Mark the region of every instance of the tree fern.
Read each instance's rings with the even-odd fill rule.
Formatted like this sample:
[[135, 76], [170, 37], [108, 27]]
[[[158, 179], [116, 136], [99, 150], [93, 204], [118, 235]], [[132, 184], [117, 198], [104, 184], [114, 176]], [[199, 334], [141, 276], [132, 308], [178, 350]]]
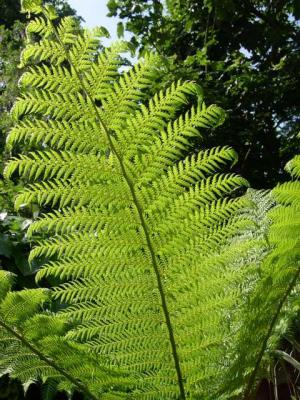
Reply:
[[[300, 213], [299, 206], [300, 202], [299, 185], [300, 167], [299, 156], [297, 156], [287, 164], [286, 168], [295, 180], [278, 185], [270, 194], [277, 204], [265, 215], [270, 222], [270, 227], [267, 231], [266, 239], [269, 250], [266, 257], [262, 261], [260, 267], [260, 279], [253, 288], [249, 301], [241, 314], [243, 317], [235, 351], [236, 361], [229, 373], [230, 387], [236, 386], [241, 388], [246, 387], [244, 396], [246, 400], [254, 390], [256, 380], [265, 375], [274, 351], [278, 345], [282, 336], [288, 329], [290, 320], [298, 313], [297, 299], [299, 295], [300, 255], [299, 239]], [[235, 383], [231, 382], [235, 379]]]
[[[135, 399], [199, 399], [231, 398], [253, 384], [266, 348], [265, 342], [271, 337], [280, 313], [276, 311], [270, 325], [266, 319], [276, 306], [275, 297], [282, 304], [288, 300], [284, 290], [274, 290], [274, 303], [262, 312], [255, 304], [261, 300], [260, 291], [267, 279], [278, 279], [270, 266], [277, 250], [279, 262], [283, 263], [282, 252], [274, 239], [276, 223], [269, 234], [269, 209], [273, 203], [266, 194], [250, 194], [242, 197], [232, 196], [247, 182], [235, 174], [221, 171], [236, 162], [236, 153], [229, 147], [202, 150], [195, 154], [191, 143], [208, 129], [214, 129], [224, 121], [224, 112], [217, 106], [204, 104], [199, 87], [193, 82], [177, 82], [149, 99], [149, 93], [161, 73], [158, 57], [149, 54], [131, 69], [120, 73], [122, 44], [117, 44], [99, 54], [99, 32], [80, 31], [69, 16], [57, 25], [53, 9], [35, 0], [23, 1], [23, 10], [39, 14], [28, 26], [28, 44], [22, 55], [21, 65], [31, 64], [20, 83], [22, 94], [12, 112], [16, 124], [8, 138], [9, 148], [17, 148], [18, 143], [26, 143], [26, 149], [6, 166], [6, 176], [20, 176], [26, 187], [16, 200], [17, 209], [36, 202], [49, 212], [30, 226], [28, 235], [38, 243], [29, 256], [42, 266], [36, 274], [37, 283], [46, 279], [57, 283], [49, 292], [42, 289], [9, 293], [10, 279], [6, 272], [1, 275], [3, 294], [1, 328], [4, 371], [9, 371], [24, 381], [40, 378], [58, 383], [58, 387], [69, 391], [76, 387], [91, 398], [104, 399], [130, 398]], [[263, 326], [257, 337], [264, 344], [261, 348], [253, 341], [256, 351], [249, 359], [245, 356], [247, 332], [246, 327], [260, 314]], [[59, 304], [59, 312], [51, 312], [49, 298]], [[27, 367], [24, 376], [23, 353], [27, 353], [26, 365], [34, 368], [33, 374]], [[13, 355], [6, 341], [17, 347]], [[40, 37], [39, 42], [30, 42], [31, 35]], [[7, 308], [12, 310], [12, 317], [7, 318]], [[227, 371], [233, 371], [233, 375], [227, 379]], [[284, 214], [292, 205], [284, 206]]]

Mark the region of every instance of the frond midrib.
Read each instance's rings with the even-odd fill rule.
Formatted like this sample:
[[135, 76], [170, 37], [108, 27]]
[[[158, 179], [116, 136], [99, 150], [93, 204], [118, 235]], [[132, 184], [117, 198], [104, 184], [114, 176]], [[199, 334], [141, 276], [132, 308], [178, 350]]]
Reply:
[[114, 145], [109, 130], [103, 121], [92, 97], [86, 87], [75, 65], [74, 65], [64, 44], [61, 40], [56, 28], [51, 20], [49, 20], [57, 40], [64, 51], [67, 59], [70, 65], [73, 69], [78, 79], [85, 94], [90, 101], [97, 117], [99, 124], [105, 133], [110, 147], [112, 151], [115, 155], [120, 165], [121, 171], [128, 186], [135, 206], [137, 210], [150, 254], [153, 268], [156, 276], [158, 289], [160, 294], [161, 304], [163, 311], [169, 335], [169, 338], [177, 377], [181, 400], [185, 400], [186, 398], [182, 374], [173, 327], [172, 324], [164, 290], [162, 280], [160, 275], [158, 263], [157, 263], [154, 249], [143, 213], [143, 209], [139, 202], [134, 189], [134, 185], [128, 175], [122, 159]]
[[100, 399], [91, 393], [87, 386], [86, 386], [76, 378], [59, 366], [56, 362], [49, 358], [30, 342], [22, 335], [16, 330], [12, 328], [1, 319], [0, 320], [0, 326], [4, 329], [10, 334], [12, 335], [18, 340], [42, 361], [49, 366], [58, 372], [68, 380], [84, 394], [85, 394], [92, 400], [98, 400]]

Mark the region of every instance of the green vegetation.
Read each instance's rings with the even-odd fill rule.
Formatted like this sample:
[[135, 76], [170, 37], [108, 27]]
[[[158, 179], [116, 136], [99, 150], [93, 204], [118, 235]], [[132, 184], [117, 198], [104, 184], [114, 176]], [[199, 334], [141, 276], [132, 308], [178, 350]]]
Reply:
[[[30, 247], [26, 234], [26, 230], [32, 221], [32, 217], [36, 218], [40, 211], [36, 205], [26, 212], [15, 212], [13, 204], [14, 198], [21, 187], [3, 179], [2, 172], [9, 155], [5, 148], [5, 139], [12, 125], [10, 110], [19, 92], [18, 82], [23, 71], [19, 66], [20, 60], [20, 54], [25, 44], [25, 31], [28, 20], [25, 14], [21, 12], [20, 1], [10, 0], [0, 0], [0, 7], [0, 112], [0, 209], [0, 261], [1, 267], [16, 274], [15, 281], [15, 287], [19, 288], [28, 287], [35, 287], [33, 272], [28, 263], [28, 255]], [[23, 388], [15, 382], [8, 384], [6, 375], [0, 379], [0, 399], [10, 400], [23, 398]], [[54, 5], [60, 17], [77, 14], [65, 1], [58, 0], [47, 1]], [[28, 396], [35, 396], [37, 391], [29, 390]]]
[[13, 124], [7, 139], [7, 151], [12, 154], [5, 168], [5, 176], [18, 184], [14, 207], [23, 215], [22, 228], [27, 242], [34, 244], [26, 270], [36, 279], [22, 280], [20, 272], [5, 265], [0, 271], [0, 372], [20, 380], [26, 389], [35, 381], [43, 382], [43, 399], [53, 398], [57, 391], [78, 392], [86, 399], [156, 399], [251, 400], [263, 381], [276, 374], [277, 359], [299, 370], [299, 363], [282, 346], [283, 336], [297, 348], [297, 340], [290, 335], [290, 327], [297, 321], [299, 306], [299, 243], [300, 157], [295, 155], [286, 167], [291, 180], [277, 185], [270, 191], [247, 190], [249, 182], [234, 172], [238, 161], [237, 154], [229, 145], [209, 147], [207, 137], [218, 137], [226, 123], [226, 114], [219, 105], [205, 103], [202, 88], [194, 81], [183, 79], [171, 81], [174, 65], [162, 55], [145, 53], [133, 68], [124, 67], [123, 53], [129, 49], [122, 41], [102, 50], [101, 39], [107, 32], [98, 28], [92, 32], [81, 29], [76, 18], [59, 16], [55, 7], [38, 0], [23, 0], [23, 11], [34, 16], [28, 24], [26, 46], [21, 55], [20, 66], [24, 71], [19, 82], [20, 94], [11, 112]]
[[254, 188], [272, 188], [280, 181], [288, 179], [284, 172], [284, 166], [288, 160], [292, 158], [298, 145], [296, 137], [300, 129], [300, 100], [299, 96], [300, 64], [300, 8], [298, 0], [220, 0], [168, 0], [164, 1], [108, 0], [107, 4], [111, 15], [118, 15], [123, 21], [124, 28], [134, 34], [130, 44], [141, 52], [151, 49], [164, 56], [168, 72], [164, 78], [168, 81], [183, 79], [193, 79], [203, 87], [207, 103], [217, 103], [228, 112], [228, 118], [222, 128], [206, 136], [203, 144], [209, 147], [219, 145], [230, 145], [239, 153], [238, 171], [251, 182]]

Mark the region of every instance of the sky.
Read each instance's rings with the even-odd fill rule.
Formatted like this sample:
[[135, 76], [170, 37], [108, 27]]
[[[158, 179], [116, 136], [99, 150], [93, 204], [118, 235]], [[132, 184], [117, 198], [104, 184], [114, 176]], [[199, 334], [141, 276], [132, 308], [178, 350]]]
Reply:
[[[75, 9], [78, 15], [83, 17], [85, 21], [83, 25], [89, 28], [92, 28], [96, 26], [103, 26], [108, 29], [111, 35], [111, 40], [103, 40], [103, 45], [109, 45], [111, 41], [118, 39], [116, 34], [117, 24], [119, 19], [115, 17], [107, 17], [108, 10], [106, 6], [107, 0], [67, 0], [71, 7]], [[128, 39], [127, 34], [124, 38]]]

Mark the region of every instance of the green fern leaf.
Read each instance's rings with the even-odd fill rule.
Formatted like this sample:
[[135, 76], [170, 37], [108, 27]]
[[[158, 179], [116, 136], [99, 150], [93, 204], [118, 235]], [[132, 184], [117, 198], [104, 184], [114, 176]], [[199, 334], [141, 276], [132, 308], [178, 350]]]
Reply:
[[[228, 147], [191, 153], [190, 139], [220, 125], [224, 119], [224, 112], [217, 106], [206, 107], [199, 95], [202, 90], [193, 82], [178, 82], [147, 100], [147, 92], [160, 72], [157, 56], [149, 55], [121, 75], [119, 49], [117, 45], [97, 56], [98, 38], [85, 31], [75, 37], [77, 28], [68, 18], [55, 28], [47, 11], [30, 24], [28, 30], [41, 35], [41, 42], [27, 45], [21, 63], [35, 62], [20, 80], [26, 90], [13, 108], [13, 116], [18, 122], [8, 138], [9, 146], [24, 142], [36, 149], [11, 161], [6, 168], [7, 177], [17, 174], [30, 183], [16, 201], [17, 208], [37, 201], [42, 206], [49, 204], [58, 208], [32, 224], [27, 234], [34, 237], [36, 233], [45, 237], [32, 252], [30, 258], [45, 258], [50, 261], [38, 272], [37, 279], [53, 276], [61, 278], [61, 284], [54, 289], [54, 298], [68, 305], [62, 313], [76, 324], [67, 334], [68, 340], [87, 346], [87, 350], [105, 358], [107, 368], [119, 368], [139, 375], [131, 396], [150, 399], [159, 397], [166, 398], [196, 396], [203, 392], [206, 383], [212, 376], [214, 367], [194, 371], [202, 356], [213, 346], [222, 346], [222, 337], [212, 333], [221, 320], [221, 313], [207, 320], [199, 318], [206, 303], [208, 308], [233, 303], [217, 290], [214, 298], [205, 299], [206, 283], [200, 279], [206, 259], [241, 226], [235, 216], [237, 211], [245, 206], [244, 199], [229, 199], [233, 192], [247, 183], [235, 174], [215, 173], [236, 161], [236, 153]], [[194, 98], [198, 106], [188, 106]], [[193, 278], [186, 279], [188, 270]]]
[[[48, 212], [30, 226], [28, 234], [37, 244], [29, 257], [44, 264], [36, 276], [37, 281], [50, 278], [58, 284], [49, 291], [41, 289], [10, 292], [8, 274], [1, 276], [4, 298], [1, 306], [3, 342], [11, 340], [12, 346], [3, 360], [3, 369], [8, 368], [23, 381], [40, 378], [57, 382], [57, 388], [71, 393], [75, 386], [92, 398], [111, 399], [227, 399], [249, 393], [278, 336], [281, 315], [298, 278], [295, 262], [300, 243], [292, 238], [299, 220], [295, 217], [298, 186], [296, 181], [275, 189], [271, 195], [253, 192], [239, 198], [237, 194], [248, 183], [236, 174], [226, 172], [236, 161], [236, 153], [229, 147], [201, 150], [195, 154], [191, 145], [193, 138], [202, 136], [224, 122], [225, 114], [219, 106], [204, 104], [200, 87], [193, 82], [177, 82], [149, 99], [149, 92], [161, 72], [158, 56], [148, 55], [132, 68], [121, 72], [121, 54], [124, 44], [117, 44], [99, 54], [99, 33], [80, 30], [69, 17], [59, 24], [53, 23], [54, 14], [52, 9], [32, 0], [23, 3], [24, 10], [41, 14], [29, 25], [28, 32], [40, 35], [40, 42], [28, 44], [22, 55], [21, 65], [32, 64], [19, 83], [24, 91], [11, 112], [16, 122], [8, 139], [9, 147], [25, 142], [30, 149], [9, 162], [5, 176], [20, 176], [27, 186], [15, 201], [18, 209], [36, 202]], [[38, 309], [49, 293], [60, 306], [58, 313]], [[298, 158], [288, 165], [294, 177], [298, 176]], [[277, 286], [265, 297], [261, 296], [273, 283]], [[282, 244], [277, 238], [283, 231], [286, 239]], [[254, 338], [250, 337], [253, 324], [257, 324]], [[273, 199], [283, 204], [273, 209]], [[12, 348], [19, 364], [14, 365]], [[30, 349], [29, 359], [22, 355]]]

